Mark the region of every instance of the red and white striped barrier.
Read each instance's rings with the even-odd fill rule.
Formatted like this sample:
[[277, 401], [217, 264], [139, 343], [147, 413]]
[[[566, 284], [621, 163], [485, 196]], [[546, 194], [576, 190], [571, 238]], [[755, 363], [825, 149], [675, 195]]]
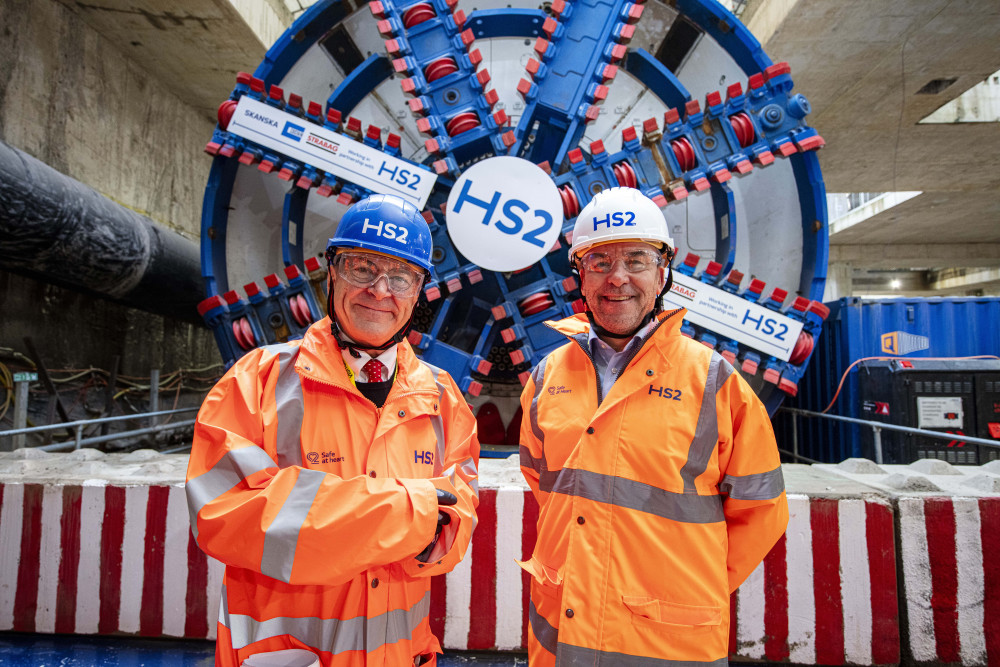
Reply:
[[966, 665], [1000, 665], [1000, 497], [935, 497], [923, 498], [905, 497], [898, 500], [902, 575], [909, 625], [909, 651], [914, 662], [955, 663]]
[[731, 654], [753, 659], [804, 664], [835, 664], [881, 665], [899, 663], [899, 621], [896, 598], [895, 556], [892, 506], [885, 500], [877, 497], [855, 498], [813, 498], [798, 494], [788, 494], [790, 517], [787, 532], [735, 594], [736, 633], [731, 634]]
[[[905, 660], [976, 665], [1000, 664], [1000, 566], [989, 562], [1000, 550], [1000, 498], [894, 497], [856, 490], [830, 498], [789, 492], [790, 522], [786, 534], [734, 596], [731, 653], [742, 658], [803, 664], [889, 665]], [[45, 633], [125, 633], [147, 636], [214, 638], [222, 567], [198, 549], [191, 537], [182, 483], [133, 484], [103, 481], [26, 483], [0, 475], [0, 630]], [[525, 644], [529, 580], [515, 562], [531, 555], [538, 506], [524, 486], [507, 478], [483, 484], [479, 514], [480, 521], [468, 557], [451, 573], [432, 582], [431, 624], [446, 648], [464, 650], [522, 650]], [[901, 617], [908, 619], [909, 632], [901, 636]], [[897, 544], [900, 553], [901, 573], [896, 570]], [[906, 606], [897, 610], [897, 591]]]
[[145, 636], [215, 638], [222, 568], [196, 546], [191, 535], [183, 484], [128, 486], [89, 482], [81, 485], [7, 483], [0, 485], [0, 629], [24, 632], [82, 634], [130, 633]]

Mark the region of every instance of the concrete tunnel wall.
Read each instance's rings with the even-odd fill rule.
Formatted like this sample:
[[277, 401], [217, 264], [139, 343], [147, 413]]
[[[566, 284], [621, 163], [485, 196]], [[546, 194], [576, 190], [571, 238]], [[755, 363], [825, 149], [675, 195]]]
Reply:
[[[201, 151], [215, 124], [214, 115], [191, 105], [132, 59], [139, 48], [127, 42], [115, 44], [80, 18], [84, 8], [54, 0], [6, 0], [0, 4], [0, 72], [0, 139], [116, 202], [193, 241], [199, 237], [201, 199], [211, 162]], [[0, 346], [15, 347], [23, 354], [22, 337], [31, 335], [48, 368], [110, 367], [114, 355], [121, 355], [120, 374], [145, 375], [155, 367], [167, 372], [182, 368], [202, 367], [220, 361], [212, 334], [201, 326], [154, 315], [7, 270], [0, 271]], [[228, 94], [231, 85], [218, 91], [220, 101]], [[249, 62], [256, 62], [266, 49], [258, 44], [259, 55]], [[66, 266], [67, 278], [72, 278], [73, 264]]]
[[[997, 664], [1000, 659], [1000, 567], [990, 561], [1000, 546], [1000, 461], [979, 467], [953, 467], [941, 461], [922, 461], [910, 466], [879, 466], [863, 459], [835, 465], [783, 465], [791, 517], [787, 533], [734, 595], [730, 646], [733, 658], [802, 664]], [[147, 451], [106, 455], [91, 449], [63, 455], [22, 449], [0, 456], [0, 630], [45, 633], [120, 633], [154, 637], [214, 638], [223, 567], [200, 552], [191, 537], [183, 485], [187, 457]], [[512, 458], [482, 460], [480, 522], [467, 558], [451, 573], [432, 582], [431, 624], [446, 649], [518, 651], [526, 645], [527, 578], [513, 560], [528, 557], [538, 510]]]

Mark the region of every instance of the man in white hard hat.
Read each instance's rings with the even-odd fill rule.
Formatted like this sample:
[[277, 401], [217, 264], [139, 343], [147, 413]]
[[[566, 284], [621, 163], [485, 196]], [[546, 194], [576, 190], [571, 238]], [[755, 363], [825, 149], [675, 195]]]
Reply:
[[533, 557], [521, 566], [533, 576], [529, 612], [529, 657], [531, 665], [726, 665], [728, 652], [730, 595], [758, 564], [784, 531], [788, 516], [779, 458], [768, 414], [746, 382], [721, 355], [679, 333], [685, 309], [662, 312], [659, 297], [668, 290], [674, 245], [659, 207], [636, 189], [614, 188], [598, 193], [576, 218], [569, 261], [578, 272], [587, 313], [549, 324], [569, 340], [537, 365], [522, 393], [521, 468], [540, 506]]

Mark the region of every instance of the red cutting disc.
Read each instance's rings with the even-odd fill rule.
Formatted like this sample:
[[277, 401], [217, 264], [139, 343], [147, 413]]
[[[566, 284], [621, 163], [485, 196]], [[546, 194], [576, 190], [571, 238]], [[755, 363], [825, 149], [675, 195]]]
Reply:
[[746, 147], [752, 144], [754, 140], [755, 134], [752, 122], [745, 113], [741, 112], [730, 117], [730, 121], [733, 128], [742, 147]]
[[302, 295], [295, 295], [288, 300], [293, 317], [300, 326], [304, 327], [311, 323], [312, 320], [308, 305]]
[[814, 346], [814, 337], [808, 332], [804, 331], [800, 333], [788, 362], [797, 365], [803, 363], [812, 351]]
[[616, 180], [620, 186], [625, 186], [625, 177], [622, 171], [620, 164], [615, 164], [613, 168]]
[[614, 166], [614, 171], [619, 185], [631, 188], [637, 188], [637, 177], [634, 170], [628, 162], [620, 162]]
[[693, 149], [687, 139], [683, 137], [670, 142], [682, 171], [687, 171], [691, 169], [696, 165], [696, 161]]
[[569, 199], [567, 195], [566, 196], [566, 191], [559, 187], [559, 197], [563, 202], [563, 215], [569, 218], [574, 217], [569, 214]]
[[405, 28], [410, 28], [433, 18], [436, 16], [432, 6], [430, 4], [422, 3], [414, 6], [403, 13], [403, 23]]
[[255, 338], [252, 330], [249, 324], [244, 317], [232, 323], [233, 334], [238, 344], [245, 350], [249, 350], [255, 347]]
[[446, 123], [446, 130], [450, 136], [455, 136], [479, 126], [480, 122], [477, 115], [471, 112], [465, 112], [457, 115]]
[[297, 297], [300, 303], [300, 307], [304, 315], [306, 322], [304, 326], [310, 324], [314, 321], [312, 314], [307, 301], [302, 294]]
[[752, 144], [755, 140], [755, 131], [751, 119], [745, 114], [740, 113], [739, 116], [740, 116], [744, 126], [746, 143], [745, 141], [744, 147]]
[[539, 292], [528, 297], [522, 300], [518, 305], [521, 312], [522, 316], [529, 316], [541, 312], [555, 304], [548, 292]]
[[742, 146], [745, 146], [745, 130], [743, 126], [742, 121], [738, 116], [734, 115], [729, 118], [731, 126], [737, 138], [738, 143]]
[[458, 71], [458, 67], [453, 59], [449, 57], [445, 57], [434, 61], [427, 66], [424, 71], [425, 77], [428, 82], [432, 82]]
[[576, 217], [580, 211], [579, 201], [573, 189], [570, 185], [566, 185], [558, 189], [563, 200], [564, 213], [566, 218]]

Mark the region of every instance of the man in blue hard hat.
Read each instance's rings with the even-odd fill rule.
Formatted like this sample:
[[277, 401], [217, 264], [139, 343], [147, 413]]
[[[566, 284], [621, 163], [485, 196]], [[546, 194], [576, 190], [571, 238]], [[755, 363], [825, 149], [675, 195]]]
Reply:
[[476, 521], [478, 446], [475, 420], [460, 390], [448, 374], [417, 359], [405, 336], [430, 268], [432, 245], [429, 228], [417, 208], [396, 196], [374, 195], [348, 208], [328, 244], [329, 280], [328, 317], [310, 326], [303, 339], [252, 351], [239, 360], [207, 397], [197, 420], [187, 486], [193, 529], [201, 549], [226, 564], [215, 664], [234, 667], [256, 654], [307, 651], [306, 659], [326, 666], [434, 665], [441, 645], [431, 632], [428, 617], [431, 576], [449, 571], [464, 557]]

